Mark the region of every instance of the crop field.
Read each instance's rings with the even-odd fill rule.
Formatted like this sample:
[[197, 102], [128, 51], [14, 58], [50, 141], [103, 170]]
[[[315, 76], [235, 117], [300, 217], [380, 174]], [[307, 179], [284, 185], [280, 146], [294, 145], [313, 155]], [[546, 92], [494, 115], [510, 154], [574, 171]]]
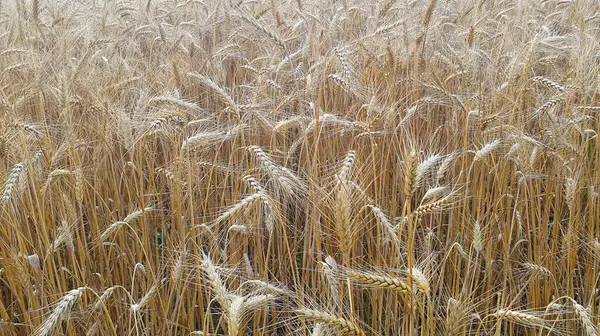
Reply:
[[291, 336], [353, 335], [357, 336], [568, 335], [597, 336], [600, 330], [600, 1], [591, 0], [0, 0], [0, 336], [136, 336], [140, 335]]

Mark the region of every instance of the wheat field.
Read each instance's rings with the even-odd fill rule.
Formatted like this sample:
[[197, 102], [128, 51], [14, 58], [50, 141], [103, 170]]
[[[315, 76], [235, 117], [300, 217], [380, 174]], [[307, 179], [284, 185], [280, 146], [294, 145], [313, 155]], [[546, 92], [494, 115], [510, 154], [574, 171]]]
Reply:
[[600, 335], [600, 138], [600, 3], [595, 0], [203, 0], [0, 0], [0, 335], [127, 335], [307, 335], [586, 335]]

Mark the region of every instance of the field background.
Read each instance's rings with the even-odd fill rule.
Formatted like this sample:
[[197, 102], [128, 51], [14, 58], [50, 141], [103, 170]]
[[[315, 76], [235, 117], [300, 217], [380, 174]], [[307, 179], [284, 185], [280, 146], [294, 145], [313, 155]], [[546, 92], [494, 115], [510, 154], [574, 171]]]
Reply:
[[0, 335], [551, 335], [598, 335], [600, 239], [600, 148], [598, 116], [600, 112], [600, 5], [596, 0], [414, 1], [162, 0], [88, 1], [0, 0]]

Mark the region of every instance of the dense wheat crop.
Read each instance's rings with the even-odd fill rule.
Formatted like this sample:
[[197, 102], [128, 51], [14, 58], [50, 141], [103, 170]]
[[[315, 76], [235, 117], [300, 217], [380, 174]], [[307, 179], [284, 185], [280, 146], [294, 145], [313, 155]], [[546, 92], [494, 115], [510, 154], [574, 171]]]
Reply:
[[318, 0], [0, 0], [0, 335], [231, 335], [598, 335], [600, 306], [600, 129], [600, 4], [595, 0], [428, 0]]

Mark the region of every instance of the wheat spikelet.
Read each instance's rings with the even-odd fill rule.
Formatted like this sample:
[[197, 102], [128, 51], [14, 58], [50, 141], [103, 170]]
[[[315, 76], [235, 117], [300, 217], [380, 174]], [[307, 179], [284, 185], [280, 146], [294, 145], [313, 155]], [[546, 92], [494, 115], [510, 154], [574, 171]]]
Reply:
[[446, 310], [446, 317], [444, 323], [444, 336], [457, 336], [463, 334], [461, 329], [468, 319], [468, 313], [469, 309], [464, 303], [453, 298], [449, 298], [447, 303]]
[[420, 269], [414, 267], [411, 269], [406, 271], [407, 274], [410, 275], [413, 281], [416, 285], [418, 290], [424, 294], [429, 295], [430, 291], [430, 283], [426, 276], [425, 275]]
[[248, 230], [247, 226], [243, 225], [235, 224], [236, 225], [231, 225], [228, 230], [228, 232], [232, 232], [230, 231], [237, 232], [243, 234], [247, 234], [248, 232]]
[[263, 191], [258, 191], [244, 198], [239, 202], [232, 206], [226, 211], [214, 220], [212, 223], [215, 224], [223, 223], [227, 221], [231, 218], [238, 215], [238, 214], [245, 213], [258, 204], [262, 205], [265, 212], [265, 219], [266, 226], [269, 232], [272, 232], [274, 228], [274, 220], [275, 215], [274, 213], [275, 209], [269, 196]]
[[107, 240], [109, 236], [110, 236], [115, 232], [119, 230], [122, 226], [127, 224], [127, 222], [123, 221], [117, 221], [112, 224], [101, 234], [100, 239], [103, 242]]
[[479, 126], [479, 130], [485, 133], [485, 132], [488, 128], [488, 126], [498, 120], [498, 115], [493, 115], [488, 117], [487, 117], [482, 120]]
[[250, 175], [247, 175], [243, 177], [242, 180], [250, 185], [254, 192], [265, 192], [265, 190], [260, 183], [256, 178]]
[[66, 220], [62, 220], [61, 225], [58, 229], [56, 238], [52, 244], [52, 249], [55, 251], [63, 245], [73, 250], [75, 249], [73, 237], [72, 232], [72, 227]]
[[289, 295], [291, 294], [289, 290], [282, 288], [279, 287], [271, 283], [260, 280], [249, 280], [243, 283], [246, 284], [251, 284], [257, 287], [262, 292], [263, 292], [280, 295]]
[[353, 150], [349, 150], [343, 160], [341, 165], [335, 177], [338, 183], [350, 180], [354, 163], [356, 156], [356, 152]]
[[261, 295], [256, 295], [245, 298], [244, 305], [244, 311], [246, 312], [250, 312], [254, 311], [258, 309], [262, 306], [264, 306], [273, 301], [276, 299], [276, 296], [272, 294], [259, 294]]
[[193, 73], [187, 73], [187, 75], [198, 80], [198, 81], [218, 94], [218, 95], [222, 100], [224, 102], [235, 111], [239, 114], [239, 111], [237, 105], [230, 95], [222, 88], [211, 79], [201, 74]]
[[581, 110], [585, 112], [600, 112], [600, 106], [576, 106], [574, 109], [577, 111]]
[[473, 247], [477, 253], [480, 253], [483, 248], [483, 234], [479, 221], [476, 220], [474, 224], [473, 237]]
[[355, 231], [353, 227], [352, 216], [352, 207], [351, 198], [352, 196], [347, 182], [338, 186], [335, 196], [333, 209], [334, 217], [334, 225], [339, 242], [339, 248], [345, 258], [349, 258], [354, 242]]
[[514, 160], [516, 164], [517, 161], [518, 163], [519, 156], [518, 158], [518, 153], [520, 152], [522, 148], [522, 144], [521, 143], [517, 141], [512, 144], [505, 156], [507, 159]]
[[99, 311], [105, 305], [107, 301], [112, 295], [116, 290], [120, 288], [119, 286], [113, 286], [103, 291], [103, 292], [97, 300], [93, 307], [94, 312], [95, 311]]
[[428, 26], [430, 21], [435, 7], [437, 2], [437, 0], [429, 0], [428, 4], [423, 17], [423, 26], [426, 27]]
[[19, 63], [11, 66], [6, 67], [0, 74], [0, 77], [2, 77], [7, 74], [11, 72], [17, 72], [20, 70], [24, 70], [31, 66], [27, 63]]
[[85, 335], [88, 336], [93, 336], [98, 334], [99, 332], [100, 327], [100, 323], [101, 322], [97, 321], [92, 324], [92, 325], [87, 331]]
[[187, 150], [191, 150], [197, 147], [203, 146], [207, 147], [217, 143], [223, 142], [227, 138], [226, 133], [227, 132], [220, 131], [210, 132], [200, 133], [192, 136], [186, 139], [182, 144], [181, 149], [182, 151]]
[[346, 155], [340, 168], [334, 177], [335, 181], [333, 205], [334, 221], [334, 225], [339, 241], [340, 250], [345, 258], [349, 258], [354, 241], [355, 231], [353, 227], [353, 210], [354, 196], [352, 192], [353, 189], [350, 177], [355, 158], [355, 153], [352, 149]]
[[69, 312], [76, 303], [83, 293], [87, 288], [85, 287], [79, 287], [68, 292], [58, 303], [53, 310], [49, 317], [34, 331], [33, 336], [49, 336], [53, 335], [56, 328], [63, 320], [67, 318]]
[[534, 83], [535, 82], [544, 85], [555, 90], [559, 92], [564, 92], [565, 88], [557, 83], [547, 78], [541, 76], [537, 76], [533, 78]]
[[585, 336], [597, 336], [597, 331], [595, 326], [591, 319], [589, 309], [587, 309], [575, 301], [576, 300], [571, 299], [575, 312], [581, 323], [585, 332]]
[[346, 335], [364, 336], [365, 334], [354, 322], [347, 320], [343, 318], [332, 315], [328, 313], [316, 310], [306, 308], [302, 308], [295, 311], [297, 315], [301, 318], [325, 324], [337, 330]]
[[422, 198], [420, 203], [423, 204], [428, 202], [426, 201], [430, 201], [439, 199], [446, 196], [451, 192], [450, 187], [446, 186], [440, 186], [436, 187], [433, 187], [428, 189]]
[[345, 78], [349, 78], [351, 71], [350, 63], [346, 57], [342, 49], [342, 48], [337, 47], [333, 49], [336, 56], [342, 66], [343, 77]]
[[162, 281], [163, 280], [161, 280], [152, 285], [139, 302], [136, 303], [131, 305], [130, 309], [132, 313], [136, 313], [140, 312], [140, 310], [147, 306], [155, 297], [157, 295], [160, 284], [161, 285]]
[[132, 212], [126, 216], [123, 220], [124, 222], [129, 223], [133, 222], [133, 221], [138, 219], [142, 217], [146, 212], [150, 212], [154, 210], [152, 207], [146, 207], [146, 208]]
[[452, 164], [453, 164], [455, 159], [458, 157], [458, 153], [450, 153], [452, 154], [446, 156], [440, 165], [437, 171], [436, 176], [438, 180], [438, 181], [442, 180], [450, 169]]
[[316, 323], [312, 330], [311, 334], [309, 335], [314, 336], [323, 336], [328, 334], [326, 330], [326, 326], [324, 324], [320, 323]]
[[523, 223], [521, 214], [519, 210], [515, 210], [515, 218], [517, 222], [517, 233], [518, 237], [521, 237], [523, 232]]
[[0, 53], [0, 57], [2, 57], [9, 56], [15, 54], [27, 54], [31, 52], [32, 51], [25, 49], [13, 48], [9, 48], [1, 52]]
[[228, 291], [224, 283], [221, 279], [221, 277], [212, 261], [208, 255], [204, 254], [203, 255], [200, 266], [201, 270], [206, 274], [209, 284], [217, 300], [223, 309], [227, 312], [230, 306], [230, 296]]
[[411, 151], [408, 156], [405, 160], [403, 167], [404, 183], [403, 189], [405, 196], [407, 199], [411, 197], [413, 192], [416, 188], [415, 187], [417, 176], [416, 178], [416, 173], [418, 162], [417, 154], [415, 151]]
[[184, 265], [184, 263], [188, 255], [188, 251], [184, 250], [180, 252], [174, 265], [171, 274], [171, 279], [173, 283], [178, 283], [178, 281], [182, 279], [183, 275]]
[[283, 90], [283, 87], [279, 84], [273, 80], [270, 79], [266, 81], [267, 84], [276, 90], [281, 91]]
[[228, 336], [239, 336], [242, 332], [242, 320], [241, 322], [243, 312], [244, 298], [240, 296], [231, 294], [229, 297], [229, 307], [227, 310], [227, 320]]
[[337, 263], [331, 256], [327, 256], [324, 262], [320, 262], [323, 270], [323, 274], [327, 288], [327, 296], [330, 298], [329, 303], [329, 307], [333, 308], [340, 303], [338, 282], [336, 276], [335, 276], [338, 271], [338, 267]]
[[592, 247], [594, 252], [598, 259], [599, 257], [600, 259], [600, 240], [597, 238], [595, 238], [592, 243]]
[[78, 168], [73, 172], [75, 177], [75, 193], [77, 202], [80, 206], [83, 204], [84, 194], [84, 187], [85, 179], [83, 169]]
[[[353, 129], [356, 125], [352, 122], [342, 118], [330, 113], [324, 113], [316, 120], [313, 119], [308, 125], [303, 133], [306, 135], [314, 132], [318, 124], [320, 129], [323, 129], [327, 127], [331, 127], [336, 126], [349, 129]], [[290, 151], [292, 150], [290, 147]]]
[[242, 132], [246, 126], [242, 124], [243, 125], [238, 125], [226, 131], [203, 132], [194, 135], [188, 138], [182, 143], [181, 150], [184, 151], [189, 151], [193, 150], [198, 147], [208, 147], [234, 138]]
[[554, 301], [550, 303], [545, 307], [549, 310], [553, 310], [559, 312], [564, 312], [565, 310], [565, 305], [563, 304], [558, 303]]
[[229, 308], [227, 308], [227, 316], [226, 314], [228, 329], [228, 335], [233, 336], [242, 335], [248, 321], [249, 314], [272, 301], [277, 297], [271, 294], [264, 294], [246, 297], [233, 294], [229, 294]]
[[499, 309], [494, 313], [489, 316], [494, 317], [500, 319], [505, 319], [512, 322], [518, 323], [522, 325], [537, 327], [545, 327], [545, 321], [541, 318], [522, 311], [511, 310], [507, 309]]
[[172, 124], [180, 127], [186, 125], [186, 123], [184, 119], [178, 115], [172, 114], [164, 114], [159, 116], [153, 117], [149, 125], [149, 130], [148, 135], [154, 134], [166, 128], [168, 124]]
[[100, 241], [106, 241], [112, 234], [120, 229], [123, 225], [127, 225], [138, 219], [143, 216], [147, 212], [155, 210], [151, 207], [147, 207], [142, 210], [137, 210], [129, 214], [121, 221], [117, 221], [112, 224], [102, 233], [100, 237]]
[[278, 46], [285, 51], [286, 47], [286, 46], [283, 40], [274, 32], [263, 25], [261, 23], [250, 16], [242, 12], [241, 11], [241, 16], [243, 20], [247, 22], [258, 30], [265, 34], [268, 37]]
[[146, 269], [145, 265], [139, 262], [134, 265], [134, 269], [133, 271], [134, 273], [139, 271], [144, 277], [146, 274]]
[[390, 221], [388, 217], [378, 206], [371, 205], [366, 206], [371, 210], [375, 217], [377, 222], [381, 227], [384, 233], [384, 242], [392, 242], [395, 246], [399, 247], [400, 241], [397, 235], [397, 231]]
[[188, 185], [186, 181], [182, 181], [177, 175], [177, 174], [171, 171], [166, 168], [158, 168], [157, 167], [156, 172], [165, 176], [168, 180], [172, 182], [177, 183], [184, 187]]
[[543, 266], [532, 263], [523, 263], [524, 268], [526, 269], [532, 274], [539, 277], [548, 277], [548, 278], [552, 277], [552, 273], [550, 270]]
[[491, 153], [495, 150], [501, 145], [501, 141], [497, 139], [496, 139], [491, 142], [484, 145], [482, 148], [475, 152], [475, 155], [473, 160], [473, 164], [477, 163], [477, 162], [485, 160], [487, 163], [487, 159]]
[[354, 270], [350, 269], [346, 269], [345, 274], [354, 280], [361, 284], [374, 286], [376, 287], [389, 289], [398, 291], [402, 293], [409, 293], [410, 290], [407, 284], [400, 278], [390, 275], [383, 273], [373, 273]]
[[56, 169], [49, 173], [47, 178], [43, 186], [41, 191], [43, 195], [45, 195], [52, 182], [58, 179], [64, 177], [69, 176], [73, 173], [69, 170], [63, 169]]
[[561, 98], [556, 98], [558, 99], [553, 99], [549, 100], [543, 104], [537, 109], [533, 112], [535, 116], [540, 116], [543, 114], [548, 112], [551, 108], [561, 106], [565, 104], [565, 100]]
[[567, 178], [565, 181], [565, 198], [569, 209], [570, 211], [574, 210], [572, 208], [575, 203], [576, 199], [577, 192], [578, 186], [578, 180], [575, 176], [575, 178]]
[[412, 188], [413, 194], [420, 187], [421, 187], [424, 181], [427, 176], [443, 158], [441, 155], [434, 154], [430, 156], [423, 161], [417, 165], [415, 172], [414, 180]]
[[157, 104], [162, 104], [180, 107], [184, 109], [188, 109], [194, 111], [201, 111], [198, 105], [192, 102], [187, 101], [179, 97], [173, 96], [155, 96], [148, 101], [148, 105]]
[[415, 209], [411, 215], [414, 216], [422, 216], [428, 213], [434, 212], [442, 210], [447, 207], [450, 201], [451, 197], [451, 195], [449, 195], [437, 201], [436, 201], [421, 205]]
[[26, 168], [24, 163], [16, 163], [13, 167], [7, 177], [3, 188], [2, 205], [8, 204], [13, 198], [14, 194], [17, 193], [20, 182], [23, 177]]
[[[395, 28], [396, 27], [405, 23], [405, 22], [406, 21], [403, 19], [396, 21], [387, 25], [379, 27], [371, 34], [366, 36], [369, 37], [373, 37], [378, 35], [383, 34]], [[389, 48], [390, 47], [386, 48], [386, 53]], [[393, 0], [388, 2], [393, 3]]]
[[57, 169], [53, 171], [47, 177], [51, 180], [62, 177], [71, 175], [71, 171], [70, 170], [62, 169]]
[[292, 199], [296, 199], [304, 193], [306, 188], [304, 182], [287, 168], [275, 164], [267, 154], [258, 146], [250, 146], [248, 148], [254, 155], [257, 158], [262, 170], [268, 175], [276, 187], [276, 192], [281, 192], [286, 196]]
[[541, 156], [542, 150], [540, 147], [536, 146], [535, 146], [532, 151], [529, 160], [529, 164], [532, 170], [534, 170], [538, 161], [539, 157]]
[[274, 132], [283, 132], [289, 129], [293, 126], [306, 126], [306, 125], [310, 120], [304, 116], [295, 116], [290, 118], [282, 120], [273, 125], [272, 130]]

